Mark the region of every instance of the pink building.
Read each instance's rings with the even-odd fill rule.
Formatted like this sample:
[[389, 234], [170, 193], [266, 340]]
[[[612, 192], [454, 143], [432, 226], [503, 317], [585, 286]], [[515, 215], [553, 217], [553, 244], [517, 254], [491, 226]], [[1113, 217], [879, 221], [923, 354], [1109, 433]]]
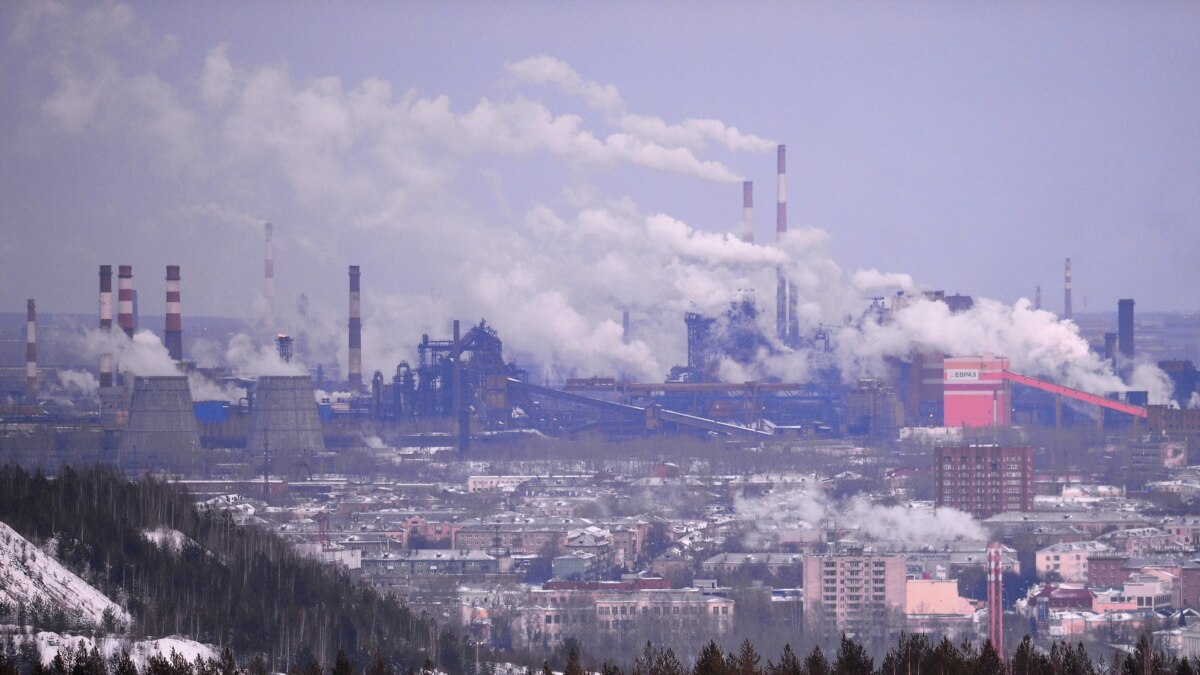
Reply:
[[1009, 360], [1002, 357], [960, 357], [944, 359], [943, 376], [944, 427], [1011, 427], [1011, 383], [1003, 378], [1003, 372], [1009, 369]]
[[906, 557], [897, 555], [864, 554], [860, 551], [840, 554], [806, 557], [804, 561], [804, 587], [806, 595], [804, 609], [806, 631], [818, 632], [831, 630], [859, 635], [877, 635], [887, 630], [889, 622], [904, 612], [906, 605]]

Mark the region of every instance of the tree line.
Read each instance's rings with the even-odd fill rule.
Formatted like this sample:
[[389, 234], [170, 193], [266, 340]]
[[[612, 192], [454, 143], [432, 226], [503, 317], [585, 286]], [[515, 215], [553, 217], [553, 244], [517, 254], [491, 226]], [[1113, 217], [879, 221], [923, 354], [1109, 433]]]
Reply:
[[[387, 661], [402, 668], [422, 664], [428, 657], [440, 666], [458, 668], [475, 654], [457, 633], [415, 613], [399, 601], [356, 583], [345, 571], [298, 555], [278, 536], [264, 528], [239, 526], [227, 511], [197, 508], [184, 488], [148, 476], [132, 481], [113, 468], [99, 466], [78, 470], [64, 465], [53, 478], [8, 464], [0, 467], [0, 520], [37, 545], [53, 542], [58, 561], [127, 609], [133, 618], [130, 634], [152, 636], [180, 634], [222, 648], [228, 647], [240, 659], [261, 653], [272, 672], [285, 671], [297, 661], [331, 662], [339, 649], [363, 663], [378, 649]], [[0, 607], [0, 622], [20, 623], [22, 629], [63, 629], [63, 617], [36, 608]], [[152, 543], [142, 533], [160, 527], [176, 529], [190, 539], [178, 551]]]

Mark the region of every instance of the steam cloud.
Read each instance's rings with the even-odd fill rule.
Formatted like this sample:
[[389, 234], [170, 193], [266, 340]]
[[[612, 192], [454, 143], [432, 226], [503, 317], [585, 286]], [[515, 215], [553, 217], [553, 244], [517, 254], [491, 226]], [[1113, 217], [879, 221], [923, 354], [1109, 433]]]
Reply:
[[856, 530], [865, 541], [907, 542], [915, 547], [959, 541], [987, 541], [987, 536], [980, 524], [967, 513], [948, 507], [937, 508], [875, 505], [863, 496], [856, 496], [842, 503], [833, 503], [819, 486], [805, 485], [793, 489], [779, 488], [777, 492], [760, 497], [735, 499], [735, 512], [739, 520], [755, 523], [784, 522], [818, 529], [826, 527]]
[[[1128, 388], [1087, 347], [1074, 325], [1020, 301], [1012, 306], [979, 298], [974, 309], [954, 316], [940, 303], [916, 299], [882, 323], [864, 319], [864, 296], [912, 296], [923, 288], [908, 275], [870, 269], [845, 273], [825, 252], [826, 233], [816, 227], [793, 228], [778, 246], [753, 245], [599, 193], [587, 183], [564, 184], [561, 196], [517, 206], [502, 198], [501, 218], [477, 213], [460, 198], [463, 183], [489, 183], [467, 167], [479, 158], [549, 159], [557, 175], [630, 166], [729, 189], [740, 173], [706, 152], [769, 153], [775, 142], [714, 119], [667, 120], [631, 111], [616, 85], [590, 80], [554, 56], [537, 55], [506, 65], [498, 97], [458, 103], [443, 95], [398, 90], [380, 77], [349, 84], [334, 76], [297, 80], [285, 65], [237, 64], [224, 43], [210, 48], [202, 64], [182, 64], [194, 74], [174, 85], [157, 71], [173, 47], [173, 37], [153, 41], [129, 5], [108, 3], [85, 9], [61, 7], [50, 13], [32, 4], [18, 14], [14, 45], [45, 45], [44, 58], [29, 67], [44, 76], [43, 119], [54, 131], [140, 149], [166, 169], [205, 188], [201, 204], [179, 204], [166, 212], [182, 221], [231, 223], [240, 241], [260, 243], [256, 217], [291, 204], [309, 220], [276, 231], [280, 256], [300, 254], [326, 268], [344, 266], [343, 239], [368, 231], [372, 248], [404, 250], [409, 258], [444, 263], [424, 266], [422, 288], [366, 284], [363, 294], [364, 369], [390, 372], [400, 360], [413, 360], [412, 347], [423, 333], [445, 336], [450, 318], [487, 317], [504, 338], [508, 357], [541, 364], [547, 380], [576, 375], [616, 375], [657, 381], [685, 358], [684, 311], [717, 315], [742, 293], [770, 293], [761, 307], [773, 306], [774, 270], [782, 267], [798, 290], [798, 322], [805, 333], [829, 327], [832, 353], [792, 352], [780, 346], [748, 366], [724, 361], [721, 376], [735, 381], [771, 376], [803, 382], [819, 369], [836, 365], [846, 379], [883, 374], [884, 360], [926, 350], [959, 355], [997, 354], [1011, 358], [1014, 369], [1100, 394]], [[310, 358], [346, 360], [344, 309], [314, 301], [305, 327]], [[302, 373], [248, 338], [204, 350], [205, 359], [224, 357], [246, 375]], [[123, 369], [148, 374], [174, 372], [164, 352], [137, 336], [131, 345], [116, 344]], [[1164, 401], [1170, 383], [1153, 365], [1135, 367], [1129, 386], [1149, 391], [1153, 402]], [[539, 87], [552, 86], [585, 110], [560, 112], [530, 96]], [[631, 311], [635, 337], [624, 341], [619, 323], [622, 310]], [[504, 194], [501, 175], [483, 170], [494, 193]], [[760, 313], [764, 335], [774, 336], [772, 311]], [[707, 229], [737, 230], [738, 222], [716, 223]]]

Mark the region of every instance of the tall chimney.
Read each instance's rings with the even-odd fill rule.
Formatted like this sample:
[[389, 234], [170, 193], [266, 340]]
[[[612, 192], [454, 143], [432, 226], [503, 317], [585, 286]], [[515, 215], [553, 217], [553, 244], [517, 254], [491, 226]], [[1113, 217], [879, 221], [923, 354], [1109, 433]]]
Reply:
[[1112, 364], [1114, 371], [1116, 368], [1117, 340], [1117, 333], [1107, 331], [1104, 335], [1104, 359]]
[[1072, 309], [1072, 282], [1071, 259], [1066, 257], [1065, 266], [1064, 308], [1063, 319], [1071, 319], [1073, 314]]
[[1135, 356], [1134, 337], [1134, 299], [1119, 299], [1118, 304], [1118, 352], [1127, 359], [1131, 359]]
[[622, 342], [627, 345], [631, 339], [631, 318], [629, 309], [624, 309], [622, 315], [622, 327], [623, 331], [622, 336]]
[[25, 394], [27, 398], [35, 399], [37, 395], [37, 360], [36, 337], [36, 312], [34, 299], [27, 299], [27, 337], [26, 360], [26, 377]]
[[274, 264], [273, 241], [273, 226], [269, 221], [265, 225], [265, 296], [269, 312], [273, 309], [274, 285]]
[[164, 339], [165, 345], [172, 360], [180, 363], [183, 359], [181, 310], [180, 303], [180, 267], [176, 265], [167, 265], [166, 270], [166, 310]]
[[352, 264], [349, 268], [349, 356], [348, 360], [349, 384], [352, 393], [357, 394], [362, 390], [361, 320], [360, 283], [360, 267]]
[[[106, 340], [111, 333], [113, 308], [112, 295], [112, 265], [101, 265], [99, 273], [100, 279], [99, 308], [99, 327]], [[100, 358], [100, 368], [99, 387], [104, 388], [113, 386], [113, 355], [107, 351], [107, 344], [104, 352]]]
[[989, 625], [989, 638], [997, 654], [1003, 655], [1003, 550], [1000, 542], [992, 542], [987, 548], [988, 621]]
[[118, 324], [128, 337], [132, 338], [134, 332], [133, 303], [132, 269], [130, 265], [120, 265], [118, 275]]
[[1042, 310], [1042, 293], [1040, 285], [1038, 285], [1035, 290], [1035, 310]]
[[[786, 203], [786, 146], [781, 144], [777, 147], [777, 198], [776, 223], [777, 243], [781, 242], [782, 236], [787, 230]], [[777, 268], [776, 324], [777, 332], [777, 337], [782, 341], [786, 340], [789, 323], [787, 293], [788, 295], [788, 284], [782, 268]]]
[[753, 181], [743, 181], [743, 222], [741, 240], [748, 243], [754, 243], [754, 226], [753, 203]]

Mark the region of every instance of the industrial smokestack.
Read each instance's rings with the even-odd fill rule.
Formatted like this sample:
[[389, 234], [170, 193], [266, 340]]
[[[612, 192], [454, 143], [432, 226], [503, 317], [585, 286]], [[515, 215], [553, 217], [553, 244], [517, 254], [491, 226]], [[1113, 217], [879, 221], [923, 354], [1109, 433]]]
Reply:
[[34, 299], [27, 299], [27, 338], [26, 361], [26, 377], [25, 394], [27, 398], [35, 399], [37, 395], [37, 360], [36, 337], [36, 312]]
[[[99, 273], [100, 281], [99, 306], [99, 328], [106, 338], [111, 334], [113, 305], [112, 300], [112, 265], [101, 265]], [[102, 388], [113, 386], [113, 357], [107, 351], [100, 356], [100, 368], [99, 385]]]
[[1035, 310], [1042, 310], [1042, 293], [1040, 285], [1037, 285], [1035, 292]]
[[631, 340], [631, 319], [629, 309], [624, 309], [622, 315], [622, 330], [623, 328], [622, 341], [624, 344], [628, 344]]
[[134, 332], [133, 303], [132, 269], [130, 265], [120, 265], [118, 275], [118, 324], [128, 337], [132, 338]]
[[349, 386], [352, 393], [357, 394], [362, 391], [361, 324], [360, 280], [360, 269], [358, 265], [349, 266], [349, 356], [348, 360]]
[[1134, 299], [1119, 299], [1118, 304], [1118, 352], [1127, 359], [1133, 359], [1135, 354], [1134, 339]]
[[754, 243], [754, 226], [753, 203], [753, 181], [743, 181], [743, 224], [741, 238], [745, 243]]
[[998, 541], [988, 544], [987, 551], [988, 617], [989, 621], [989, 638], [998, 654], [1004, 654], [1003, 647], [1003, 551], [1002, 546]]
[[1117, 333], [1107, 331], [1104, 335], [1104, 359], [1112, 364], [1115, 371], [1116, 366], [1117, 342]]
[[[777, 147], [777, 198], [776, 221], [777, 243], [781, 242], [784, 234], [787, 230], [786, 203], [786, 146], [781, 144]], [[782, 268], [777, 268], [777, 287], [776, 310], [777, 337], [782, 341], [786, 341], [788, 329], [790, 324], [788, 312], [788, 284]]]
[[164, 339], [165, 345], [172, 360], [179, 362], [183, 361], [180, 285], [180, 267], [176, 265], [167, 265], [166, 270], [166, 310]]
[[1065, 266], [1064, 308], [1063, 319], [1072, 319], [1072, 280], [1071, 259], [1066, 257]]
[[269, 312], [273, 308], [274, 286], [274, 264], [273, 241], [273, 226], [269, 221], [265, 225], [265, 296]]

